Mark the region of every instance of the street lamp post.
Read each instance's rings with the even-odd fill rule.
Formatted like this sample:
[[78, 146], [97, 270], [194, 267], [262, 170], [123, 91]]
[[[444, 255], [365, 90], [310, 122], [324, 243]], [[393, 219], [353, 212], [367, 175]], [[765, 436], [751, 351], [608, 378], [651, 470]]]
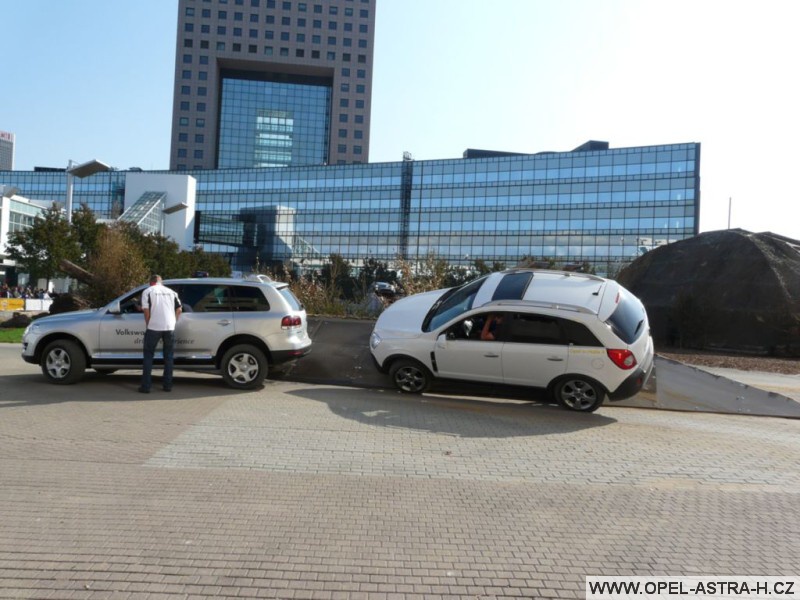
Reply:
[[90, 176], [97, 173], [111, 170], [111, 167], [95, 159], [90, 161], [73, 166], [73, 161], [70, 160], [66, 170], [67, 181], [66, 182], [66, 204], [67, 220], [70, 225], [72, 223], [73, 201], [73, 193], [74, 177], [83, 178]]

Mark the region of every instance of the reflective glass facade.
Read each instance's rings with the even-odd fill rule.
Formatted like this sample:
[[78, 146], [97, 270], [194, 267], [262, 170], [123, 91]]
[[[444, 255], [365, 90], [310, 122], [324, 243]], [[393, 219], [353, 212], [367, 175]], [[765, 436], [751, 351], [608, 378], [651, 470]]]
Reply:
[[[477, 259], [514, 265], [524, 256], [556, 260], [559, 264], [588, 261], [601, 272], [610, 272], [651, 248], [698, 234], [700, 144], [688, 144], [462, 159], [267, 169], [198, 170], [191, 173], [197, 180], [197, 241], [209, 250], [225, 252], [231, 257], [235, 268], [247, 271], [255, 262], [286, 261], [313, 265], [335, 252], [357, 264], [367, 256], [389, 261], [401, 255], [412, 261], [431, 253], [453, 264], [469, 265]], [[124, 187], [124, 172], [110, 172], [75, 181], [74, 203], [87, 202], [99, 215], [109, 216], [116, 191]], [[0, 172], [0, 183], [18, 186], [28, 198], [64, 200], [64, 173]]]
[[251, 80], [223, 77], [220, 114], [220, 136], [217, 163], [220, 168], [249, 167], [277, 167], [297, 165], [322, 164], [327, 161], [331, 90], [330, 85], [314, 85]]

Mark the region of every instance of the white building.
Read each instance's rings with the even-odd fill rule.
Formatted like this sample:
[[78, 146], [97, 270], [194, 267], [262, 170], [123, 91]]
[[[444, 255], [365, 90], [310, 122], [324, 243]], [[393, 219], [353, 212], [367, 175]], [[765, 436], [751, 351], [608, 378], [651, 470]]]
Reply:
[[30, 200], [17, 195], [17, 188], [0, 184], [0, 279], [5, 280], [6, 270], [14, 268], [15, 263], [6, 256], [6, 247], [9, 241], [9, 236], [15, 232], [26, 228], [34, 222], [35, 218], [45, 212], [49, 203]]

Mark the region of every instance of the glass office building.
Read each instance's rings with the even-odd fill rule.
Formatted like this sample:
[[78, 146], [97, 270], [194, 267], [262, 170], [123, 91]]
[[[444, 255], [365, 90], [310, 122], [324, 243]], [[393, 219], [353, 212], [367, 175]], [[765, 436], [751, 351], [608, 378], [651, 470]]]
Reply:
[[[431, 254], [454, 265], [470, 265], [479, 259], [514, 266], [522, 257], [555, 261], [559, 264], [590, 262], [600, 273], [612, 273], [646, 250], [698, 234], [700, 144], [693, 143], [614, 149], [594, 142], [568, 152], [453, 159], [303, 167], [197, 170], [188, 172], [197, 180], [195, 241], [209, 250], [227, 254], [236, 270], [248, 271], [256, 261], [316, 265], [335, 252], [357, 265], [367, 256], [390, 262], [400, 256], [414, 262]], [[99, 216], [108, 217], [124, 191], [125, 171], [98, 174], [75, 183], [74, 204], [87, 203]], [[17, 186], [27, 198], [64, 201], [65, 174], [10, 171], [0, 173], [0, 183]]]

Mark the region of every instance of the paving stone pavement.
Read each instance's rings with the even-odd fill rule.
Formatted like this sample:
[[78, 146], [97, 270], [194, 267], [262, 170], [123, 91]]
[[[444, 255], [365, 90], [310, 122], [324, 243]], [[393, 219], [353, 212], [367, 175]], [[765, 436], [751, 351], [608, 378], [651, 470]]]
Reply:
[[244, 393], [227, 390], [217, 378], [180, 374], [173, 393], [136, 394], [138, 379], [134, 374], [91, 375], [78, 386], [50, 386], [31, 365], [12, 367], [0, 356], [0, 598], [119, 599], [236, 598], [374, 599], [515, 598], [582, 598], [585, 575], [799, 575], [800, 543], [800, 420], [670, 412], [610, 407], [587, 416], [533, 403], [429, 395], [412, 397], [382, 391], [272, 381], [262, 390]]

